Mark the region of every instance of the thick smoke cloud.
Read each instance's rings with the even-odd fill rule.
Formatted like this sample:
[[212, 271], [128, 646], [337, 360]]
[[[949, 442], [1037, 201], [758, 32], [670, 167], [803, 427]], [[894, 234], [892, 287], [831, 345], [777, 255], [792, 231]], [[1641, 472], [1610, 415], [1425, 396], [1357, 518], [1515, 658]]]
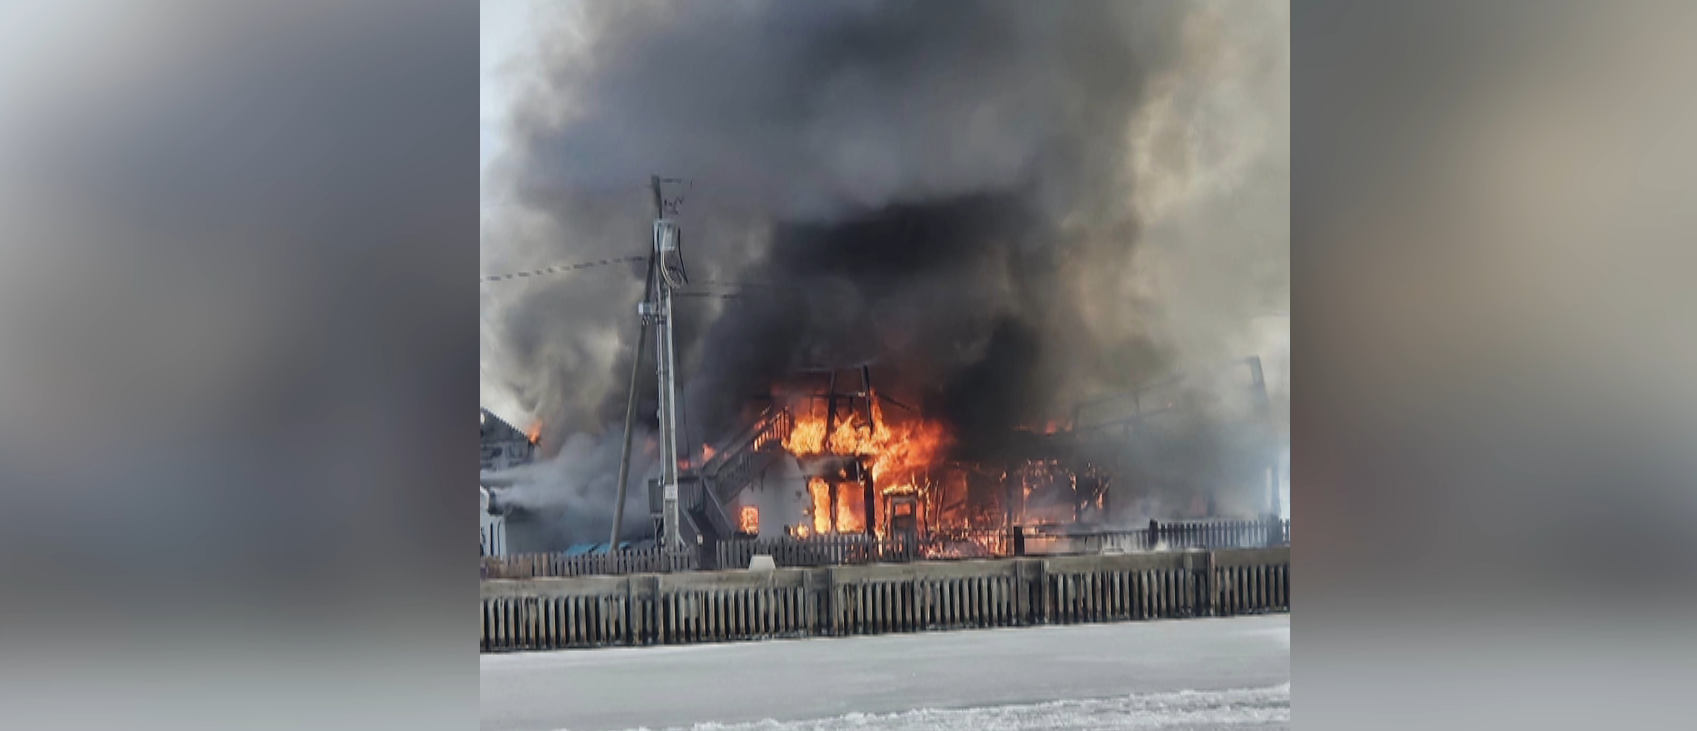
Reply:
[[[687, 179], [681, 215], [690, 274], [707, 291], [741, 296], [684, 300], [679, 326], [692, 445], [714, 438], [731, 425], [744, 402], [790, 367], [872, 362], [881, 384], [953, 423], [963, 450], [990, 450], [1008, 429], [1064, 416], [1079, 399], [1143, 382], [1189, 365], [1260, 353], [1286, 379], [1288, 329], [1256, 318], [1288, 309], [1288, 10], [1276, 5], [1108, 2], [1038, 3], [764, 2], [730, 4], [629, 2], [569, 5], [539, 15], [539, 44], [507, 122], [508, 151], [491, 166], [486, 184], [493, 202], [483, 241], [486, 270], [499, 271], [643, 252], [652, 211], [644, 185], [651, 173]], [[599, 428], [621, 416], [640, 278], [611, 271], [485, 292], [485, 391], [511, 400], [563, 434]], [[1280, 419], [1288, 420], [1287, 395], [1276, 386]]]
[[[568, 436], [550, 460], [483, 474], [485, 484], [507, 486], [499, 491], [497, 509], [524, 512], [527, 525], [509, 524], [508, 544], [520, 542], [545, 546], [584, 540], [587, 535], [603, 541], [609, 525], [622, 439], [620, 425], [612, 425], [597, 435], [579, 433]], [[622, 535], [631, 536], [640, 532], [647, 519], [645, 498], [634, 492], [628, 496]], [[651, 433], [633, 437], [633, 460], [653, 462], [657, 452], [656, 441]], [[655, 477], [652, 471], [636, 475], [640, 480]]]

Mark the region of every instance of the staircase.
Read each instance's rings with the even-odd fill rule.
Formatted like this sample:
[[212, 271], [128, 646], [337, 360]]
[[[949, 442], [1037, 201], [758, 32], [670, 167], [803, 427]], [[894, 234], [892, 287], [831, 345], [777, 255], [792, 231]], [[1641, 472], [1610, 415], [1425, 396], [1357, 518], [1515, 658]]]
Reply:
[[754, 422], [735, 437], [723, 443], [724, 447], [705, 463], [700, 471], [712, 489], [714, 497], [722, 504], [729, 504], [749, 485], [756, 481], [776, 457], [783, 453], [783, 442], [789, 435], [794, 423], [793, 415], [787, 410], [768, 408]]
[[713, 458], [704, 463], [701, 468], [680, 479], [680, 510], [687, 516], [689, 525], [683, 530], [712, 541], [727, 540], [736, 533], [737, 525], [725, 506], [733, 503], [743, 490], [758, 481], [763, 473], [783, 452], [783, 440], [788, 437], [794, 423], [793, 415], [785, 409], [768, 408], [750, 425], [730, 438], [722, 441]]

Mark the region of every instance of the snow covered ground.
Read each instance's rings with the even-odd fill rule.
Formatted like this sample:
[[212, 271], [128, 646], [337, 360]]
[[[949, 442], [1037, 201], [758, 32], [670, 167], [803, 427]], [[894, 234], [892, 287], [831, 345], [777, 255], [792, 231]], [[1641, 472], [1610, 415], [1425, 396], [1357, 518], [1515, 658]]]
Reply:
[[1289, 724], [1289, 616], [1186, 620], [656, 648], [639, 648], [485, 656], [481, 658], [481, 726], [486, 729], [526, 731], [689, 728], [723, 730], [797, 731], [961, 729], [1196, 729], [1287, 728]]

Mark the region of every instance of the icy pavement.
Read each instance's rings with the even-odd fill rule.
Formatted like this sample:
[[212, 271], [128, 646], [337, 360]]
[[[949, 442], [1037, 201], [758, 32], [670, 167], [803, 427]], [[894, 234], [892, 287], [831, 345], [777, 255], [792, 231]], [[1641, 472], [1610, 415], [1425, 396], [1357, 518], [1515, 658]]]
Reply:
[[1200, 729], [1285, 728], [1289, 726], [1289, 616], [1184, 620], [692, 646], [482, 656], [481, 661], [481, 724], [484, 729], [531, 731], [681, 728], [702, 731], [791, 731], [977, 729]]

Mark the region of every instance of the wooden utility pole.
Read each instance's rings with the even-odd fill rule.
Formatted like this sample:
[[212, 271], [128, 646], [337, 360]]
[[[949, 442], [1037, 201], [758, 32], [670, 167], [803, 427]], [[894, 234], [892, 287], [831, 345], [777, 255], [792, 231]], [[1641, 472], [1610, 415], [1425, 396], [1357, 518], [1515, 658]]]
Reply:
[[[617, 497], [608, 550], [618, 550], [629, 477], [630, 453], [633, 435], [638, 382], [641, 366], [649, 332], [649, 321], [647, 317], [639, 317], [639, 339], [635, 342], [628, 390], [620, 468], [618, 473]], [[653, 298], [657, 252], [650, 243], [647, 271], [641, 304], [648, 305]], [[651, 176], [651, 188], [656, 219], [664, 216], [659, 176]]]

